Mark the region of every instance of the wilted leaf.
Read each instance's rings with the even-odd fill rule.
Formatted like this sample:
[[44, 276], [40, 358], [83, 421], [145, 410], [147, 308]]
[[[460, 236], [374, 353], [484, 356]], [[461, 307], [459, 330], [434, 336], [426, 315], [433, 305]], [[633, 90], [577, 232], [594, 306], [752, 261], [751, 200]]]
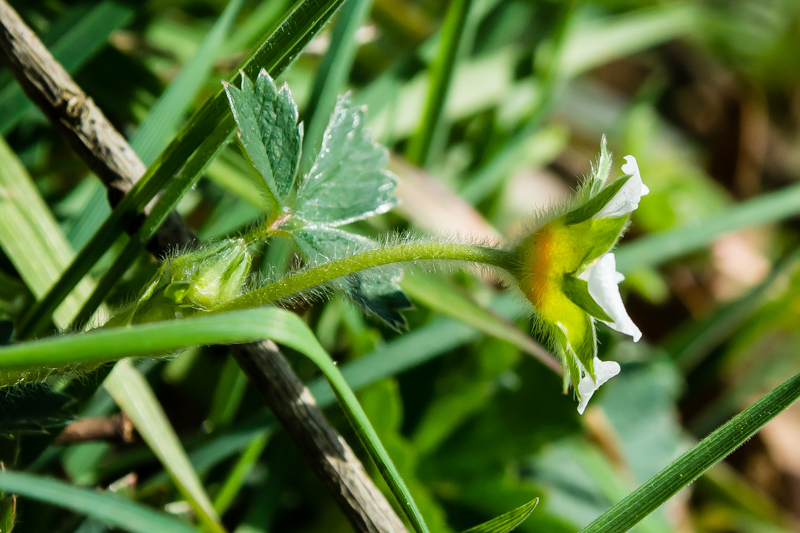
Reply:
[[297, 125], [298, 115], [297, 107], [286, 84], [279, 91], [268, 73], [263, 68], [259, 73], [254, 86], [246, 76], [242, 76], [241, 90], [231, 85], [225, 85], [233, 114], [239, 128], [241, 142], [254, 165], [263, 179], [266, 186], [265, 193], [278, 199], [283, 199], [291, 189], [299, 162], [302, 139], [302, 125]]
[[[396, 284], [400, 272], [393, 270], [374, 269], [349, 275], [336, 283], [338, 287], [357, 305], [366, 312], [378, 318], [397, 331], [407, 327], [407, 321], [401, 312], [412, 308], [411, 302]], [[303, 254], [313, 261], [325, 262], [376, 248], [377, 244], [365, 237], [332, 228], [314, 227], [293, 232], [294, 239]]]
[[352, 105], [348, 95], [339, 98], [324, 135], [320, 150], [311, 169], [301, 182], [298, 192], [296, 215], [309, 222], [326, 225], [337, 226], [387, 211], [397, 203], [394, 194], [396, 178], [385, 169], [388, 157], [386, 149], [374, 142], [366, 127], [365, 108]]

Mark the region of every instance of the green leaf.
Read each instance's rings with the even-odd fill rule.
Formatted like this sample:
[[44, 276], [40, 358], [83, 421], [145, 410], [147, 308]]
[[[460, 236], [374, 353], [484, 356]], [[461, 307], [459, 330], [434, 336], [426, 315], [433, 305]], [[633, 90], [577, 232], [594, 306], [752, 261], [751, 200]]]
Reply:
[[105, 522], [126, 531], [137, 533], [151, 533], [157, 531], [168, 531], [172, 533], [198, 533], [198, 530], [186, 523], [132, 501], [121, 498], [111, 494], [84, 489], [63, 482], [19, 472], [0, 471], [0, 489], [4, 491], [47, 503], [101, 519]]
[[465, 531], [462, 533], [505, 533], [514, 529], [518, 526], [531, 514], [538, 503], [538, 498], [535, 499], [511, 511]]
[[231, 0], [204, 38], [191, 58], [186, 62], [167, 88], [150, 109], [136, 131], [132, 136], [130, 142], [131, 146], [145, 165], [151, 164], [168, 142], [172, 133], [180, 126], [185, 113], [208, 78], [219, 55], [219, 50], [229, 35], [231, 27], [244, 0]]
[[[43, 361], [58, 364], [73, 362], [106, 361], [128, 356], [169, 352], [200, 344], [226, 344], [270, 338], [304, 354], [316, 364], [327, 378], [344, 411], [404, 512], [419, 533], [427, 531], [416, 504], [341, 372], [299, 316], [278, 308], [261, 308], [252, 310], [127, 327], [28, 342], [0, 349], [0, 368], [16, 368], [41, 365]], [[173, 432], [164, 432], [166, 419], [151, 391], [147, 394], [131, 394], [147, 383], [127, 365], [118, 365], [106, 381], [106, 388], [129, 414], [134, 413], [136, 427], [171, 474], [189, 485], [177, 483], [187, 497], [203, 489], [191, 479], [195, 474]], [[191, 474], [184, 478], [178, 478], [179, 473]], [[206, 501], [203, 497], [200, 508], [204, 510]]]
[[[235, 126], [222, 90], [211, 98], [193, 115], [175, 138], [115, 209], [109, 218], [76, 257], [58, 281], [39, 302], [29, 321], [38, 321], [40, 316], [49, 317], [52, 311], [70, 292], [125, 230], [138, 214], [186, 164], [187, 160], [194, 154], [194, 168], [198, 173], [216, 153], [215, 140], [222, 146]], [[240, 72], [251, 76], [264, 67], [276, 77], [282, 73], [305, 46], [321, 29], [343, 0], [301, 0], [284, 17], [272, 33], [267, 36], [244, 62]], [[188, 176], [171, 196], [170, 203], [196, 182]], [[24, 338], [37, 328], [29, 326], [26, 331], [20, 326], [18, 335]], [[233, 82], [241, 74], [235, 74], [229, 81]]]
[[[0, 246], [32, 293], [39, 298], [45, 293], [74, 255], [63, 236], [56, 220], [39, 193], [30, 175], [4, 140], [0, 137], [0, 188], [3, 192], [0, 202]], [[83, 281], [56, 311], [53, 317], [59, 326], [66, 325], [80, 302], [89, 296], [92, 287], [88, 281]]]
[[[350, 275], [337, 281], [336, 285], [349, 298], [365, 312], [381, 320], [397, 331], [407, 328], [407, 323], [402, 311], [412, 309], [411, 302], [396, 284], [401, 272], [391, 269], [372, 269]], [[293, 232], [293, 238], [304, 255], [313, 261], [320, 263], [377, 248], [378, 244], [367, 238], [337, 229], [321, 227], [313, 227]]]
[[423, 118], [416, 133], [408, 142], [407, 157], [413, 163], [424, 167], [429, 162], [432, 150], [435, 149], [447, 132], [444, 116], [448, 93], [454, 78], [454, 72], [457, 60], [463, 51], [467, 42], [471, 40], [475, 24], [468, 26], [468, 17], [473, 0], [458, 0], [450, 2], [446, 16], [443, 24], [439, 55], [430, 68], [430, 84]]
[[[5, 143], [0, 138], [0, 161], [4, 171], [0, 173], [0, 184], [8, 193], [1, 205], [8, 216], [0, 216], [0, 243], [13, 263], [24, 276], [24, 280], [34, 294], [42, 294], [75, 255], [22, 165]], [[198, 511], [198, 515], [212, 531], [218, 526], [213, 509], [194, 472], [190, 470], [173, 468], [165, 462], [166, 469], [186, 477], [175, 479], [176, 485], [192, 488], [186, 495]], [[132, 406], [146, 405], [153, 392], [139, 374], [128, 367], [127, 373], [133, 376], [130, 382], [118, 384], [126, 390], [118, 392], [118, 397], [124, 395]], [[54, 315], [56, 326], [65, 327], [80, 303], [79, 298], [69, 297]], [[152, 428], [164, 435], [172, 434], [175, 441], [174, 431], [164, 417], [147, 418], [147, 424], [136, 424], [137, 430], [144, 435]], [[44, 362], [26, 361], [16, 367], [26, 370], [51, 369], [60, 365], [51, 365], [47, 361], [58, 356], [59, 349], [57, 345], [44, 355]], [[183, 453], [182, 449], [170, 448], [171, 442], [154, 439], [148, 442], [157, 449], [162, 446], [174, 453], [166, 459], [174, 462], [176, 453]], [[90, 282], [86, 280], [79, 285], [81, 299], [91, 288]], [[10, 351], [37, 344], [33, 342], [14, 345], [3, 348]], [[136, 421], [146, 416], [132, 408], [127, 412]], [[49, 341], [57, 342], [68, 337], [60, 337]], [[131, 339], [129, 343], [134, 346], [138, 341]], [[125, 371], [112, 371], [113, 376]], [[162, 428], [154, 428], [158, 424], [163, 424]], [[106, 387], [114, 387], [107, 381]]]
[[301, 166], [303, 172], [307, 171], [313, 162], [313, 148], [319, 146], [322, 142], [326, 121], [333, 110], [337, 101], [337, 96], [346, 85], [359, 43], [355, 33], [363, 24], [369, 13], [373, 0], [348, 0], [337, 17], [332, 33], [330, 44], [315, 78], [311, 93], [304, 108], [308, 110], [306, 117], [307, 129]]
[[266, 70], [261, 69], [254, 85], [246, 76], [242, 75], [241, 90], [226, 83], [225, 90], [228, 97], [233, 115], [239, 128], [239, 137], [248, 155], [263, 179], [266, 186], [265, 194], [276, 199], [283, 199], [292, 188], [299, 161], [303, 133], [302, 124], [298, 125], [298, 114], [297, 107], [286, 83], [279, 91]]
[[773, 223], [800, 213], [800, 185], [795, 184], [775, 191], [760, 195], [752, 199], [730, 207], [719, 213], [700, 218], [673, 229], [657, 232], [620, 247], [615, 253], [618, 271], [623, 272], [655, 266], [703, 248], [722, 235], [746, 228]]
[[349, 94], [339, 98], [324, 135], [320, 150], [310, 171], [302, 180], [298, 192], [296, 214], [301, 219], [317, 224], [337, 226], [386, 212], [398, 203], [393, 193], [397, 183], [395, 177], [385, 169], [388, 158], [387, 149], [374, 142], [366, 126], [365, 108], [351, 105]]
[[178, 489], [186, 498], [207, 531], [220, 533], [225, 532], [219, 522], [219, 518], [201, 483], [197, 474], [193, 469], [179, 440], [155, 394], [142, 375], [129, 365], [124, 363], [116, 365], [104, 382], [104, 387], [124, 412], [129, 416], [137, 431], [170, 474]]
[[[130, 145], [145, 165], [150, 165], [169, 140], [169, 136], [175, 133], [183, 119], [186, 111], [196, 98], [198, 92], [206, 81], [219, 54], [219, 49], [224, 42], [243, 0], [232, 0], [203, 39], [194, 54], [182, 67], [180, 71], [150, 109], [130, 139]], [[68, 237], [76, 248], [86, 242], [97, 229], [110, 212], [105, 190], [98, 181], [87, 180], [80, 184], [82, 188], [93, 189], [94, 193], [68, 232]]]
[[68, 396], [52, 390], [46, 383], [38, 382], [21, 384], [5, 390], [0, 398], [0, 435], [7, 436], [19, 432], [45, 432], [49, 429], [63, 427], [73, 419], [73, 414], [64, 408], [69, 404], [70, 400]]

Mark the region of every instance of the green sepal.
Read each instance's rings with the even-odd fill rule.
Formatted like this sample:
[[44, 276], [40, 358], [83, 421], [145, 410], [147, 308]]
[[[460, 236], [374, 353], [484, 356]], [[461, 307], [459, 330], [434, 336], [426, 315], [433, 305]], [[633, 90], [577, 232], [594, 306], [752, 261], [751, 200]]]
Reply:
[[628, 215], [623, 217], [595, 219], [591, 218], [579, 224], [565, 226], [569, 231], [569, 237], [574, 249], [581, 251], [582, 255], [578, 261], [569, 264], [570, 271], [580, 271], [587, 265], [593, 262], [611, 250], [619, 239], [629, 221]]
[[572, 225], [581, 223], [590, 219], [602, 210], [619, 191], [631, 176], [622, 176], [596, 194], [576, 209], [565, 215], [564, 220], [566, 225]]
[[230, 239], [207, 244], [196, 250], [176, 257], [163, 263], [137, 300], [130, 322], [135, 324], [173, 319], [179, 316], [184, 316], [198, 310], [210, 310], [223, 304], [239, 295], [249, 273], [251, 259], [246, 242], [242, 239]]
[[239, 128], [239, 138], [248, 156], [263, 179], [263, 183], [258, 184], [262, 193], [277, 200], [284, 200], [292, 188], [299, 163], [303, 132], [302, 124], [298, 124], [298, 109], [286, 84], [279, 91], [267, 71], [263, 69], [259, 72], [254, 85], [247, 76], [242, 75], [241, 90], [226, 83], [225, 90], [229, 100], [234, 118]]
[[592, 169], [591, 173], [581, 184], [576, 195], [578, 203], [582, 204], [590, 200], [598, 194], [604, 187], [610, 173], [612, 165], [611, 153], [608, 151], [607, 142], [604, 134], [601, 139], [601, 147], [597, 162], [592, 164]]
[[296, 216], [315, 225], [338, 226], [388, 211], [398, 202], [393, 192], [397, 185], [396, 178], [385, 168], [388, 161], [388, 151], [374, 141], [366, 126], [365, 108], [351, 104], [349, 95], [339, 98], [324, 135], [322, 144], [312, 167], [298, 188], [295, 212]]
[[174, 281], [167, 285], [164, 290], [164, 294], [166, 298], [180, 304], [186, 296], [191, 287], [191, 283], [188, 281]]
[[607, 322], [613, 322], [613, 320], [590, 295], [587, 282], [578, 278], [573, 274], [567, 274], [563, 276], [562, 285], [562, 290], [570, 300], [586, 312], [595, 318]]
[[565, 378], [565, 390], [570, 381], [576, 391], [581, 375], [578, 361], [591, 376], [594, 376], [593, 364], [597, 353], [597, 348], [595, 327], [591, 316], [575, 304], [569, 303], [570, 308], [565, 312], [562, 320], [552, 326], [553, 334], [557, 344], [556, 348], [566, 365]]

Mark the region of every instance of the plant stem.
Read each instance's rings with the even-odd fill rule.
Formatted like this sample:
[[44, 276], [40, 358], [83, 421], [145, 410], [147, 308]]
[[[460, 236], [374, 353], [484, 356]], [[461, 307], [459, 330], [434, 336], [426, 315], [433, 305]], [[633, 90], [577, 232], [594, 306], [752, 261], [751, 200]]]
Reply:
[[217, 312], [251, 308], [266, 305], [316, 286], [322, 285], [338, 278], [370, 268], [396, 263], [424, 260], [463, 261], [507, 269], [509, 262], [509, 252], [501, 249], [465, 244], [417, 243], [391, 246], [335, 260], [300, 272], [240, 296], [212, 311]]

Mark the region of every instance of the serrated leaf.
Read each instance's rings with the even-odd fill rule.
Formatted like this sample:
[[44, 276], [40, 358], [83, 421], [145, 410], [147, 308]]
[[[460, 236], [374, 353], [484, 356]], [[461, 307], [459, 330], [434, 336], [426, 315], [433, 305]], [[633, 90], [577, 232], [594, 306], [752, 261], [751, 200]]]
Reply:
[[[381, 320], [395, 330], [402, 330], [408, 326], [402, 311], [413, 308], [411, 302], [396, 284], [400, 272], [374, 269], [350, 275], [336, 283], [338, 287], [357, 305], [367, 313]], [[312, 261], [326, 262], [331, 260], [377, 248], [377, 244], [368, 238], [332, 228], [312, 227], [293, 232], [294, 239], [303, 254]]]
[[535, 499], [515, 509], [484, 523], [464, 531], [463, 533], [505, 533], [514, 529], [522, 523], [532, 512], [538, 503], [538, 498]]
[[263, 68], [257, 76], [255, 86], [246, 76], [242, 77], [241, 90], [226, 83], [225, 88], [233, 114], [239, 128], [239, 137], [247, 153], [263, 180], [262, 189], [266, 194], [279, 200], [284, 199], [292, 187], [299, 162], [302, 139], [302, 124], [298, 125], [298, 111], [287, 84], [278, 90], [272, 79]]
[[73, 414], [66, 410], [66, 406], [70, 401], [70, 397], [52, 390], [49, 385], [41, 382], [34, 382], [15, 386], [5, 390], [0, 398], [0, 435], [6, 436], [19, 432], [46, 432], [48, 429], [62, 427], [73, 419]]
[[374, 142], [366, 127], [365, 108], [352, 105], [348, 94], [339, 99], [323, 137], [321, 148], [310, 171], [303, 179], [298, 190], [296, 216], [311, 223], [335, 226], [344, 224], [388, 211], [397, 203], [394, 193], [396, 178], [385, 169], [388, 158], [387, 149]]

